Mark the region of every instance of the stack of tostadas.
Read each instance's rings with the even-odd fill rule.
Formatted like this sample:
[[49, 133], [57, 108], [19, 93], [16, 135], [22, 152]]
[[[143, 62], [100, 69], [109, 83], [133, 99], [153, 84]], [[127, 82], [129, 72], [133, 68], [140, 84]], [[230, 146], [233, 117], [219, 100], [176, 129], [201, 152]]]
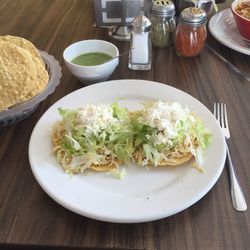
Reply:
[[12, 107], [18, 105], [31, 99], [40, 93], [45, 89], [48, 84], [49, 80], [49, 76], [39, 52], [33, 44], [29, 41], [23, 38], [15, 36], [8, 36], [0, 36], [0, 107], [0, 112], [7, 109]]

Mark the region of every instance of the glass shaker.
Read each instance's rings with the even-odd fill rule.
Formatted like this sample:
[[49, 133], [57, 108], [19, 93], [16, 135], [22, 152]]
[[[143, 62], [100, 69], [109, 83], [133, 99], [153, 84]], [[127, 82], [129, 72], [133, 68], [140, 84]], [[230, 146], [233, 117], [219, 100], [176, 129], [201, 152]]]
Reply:
[[206, 15], [205, 11], [201, 9], [193, 7], [190, 7], [183, 10], [180, 15], [178, 24], [176, 30], [174, 44], [176, 52], [179, 56], [186, 57], [193, 57], [199, 55], [204, 47], [207, 36], [206, 21], [207, 23]]
[[160, 0], [154, 0], [151, 8], [149, 11], [149, 16], [151, 23], [151, 30], [152, 44], [156, 47], [165, 48], [163, 47], [167, 47], [172, 44], [173, 39], [173, 35], [176, 27], [175, 17], [175, 7], [172, 1], [166, 0], [158, 1]]
[[142, 71], [151, 69], [151, 56], [152, 50], [151, 37], [150, 33], [151, 23], [149, 19], [145, 16], [143, 15], [139, 15], [141, 16], [136, 16], [133, 20], [131, 24], [131, 28], [130, 49], [128, 67], [133, 70], [142, 70]]

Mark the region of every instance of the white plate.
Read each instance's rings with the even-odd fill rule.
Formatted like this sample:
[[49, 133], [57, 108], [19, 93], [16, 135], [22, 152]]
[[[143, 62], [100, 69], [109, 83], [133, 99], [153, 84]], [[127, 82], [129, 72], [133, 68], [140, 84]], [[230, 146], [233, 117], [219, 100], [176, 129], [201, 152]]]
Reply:
[[209, 22], [209, 29], [214, 38], [224, 45], [236, 51], [243, 53], [247, 55], [250, 55], [250, 50], [249, 46], [247, 46], [239, 32], [234, 19], [231, 9], [226, 9], [217, 13], [213, 16], [211, 18]]
[[[150, 221], [166, 217], [181, 211], [195, 203], [211, 189], [221, 174], [224, 165], [226, 152], [224, 138], [215, 118], [209, 110], [197, 100], [191, 96], [173, 87], [155, 82], [140, 80], [114, 80], [84, 87], [64, 97], [47, 110], [38, 122], [32, 133], [29, 146], [29, 160], [35, 178], [47, 194], [64, 207], [81, 215], [104, 221], [129, 223]], [[177, 101], [195, 111], [212, 131], [213, 135], [212, 144], [208, 147], [203, 167], [205, 172], [203, 174], [191, 167], [191, 163], [175, 168], [156, 168], [148, 170], [134, 166], [127, 167], [127, 175], [124, 179], [120, 180], [104, 173], [96, 173], [86, 176], [79, 175], [71, 177], [64, 173], [56, 161], [55, 157], [51, 151], [51, 145], [50, 136], [52, 124], [60, 118], [57, 111], [58, 107], [75, 108], [88, 104], [111, 103], [119, 99], [119, 104], [132, 110], [140, 108], [143, 101], [160, 99], [164, 100]]]

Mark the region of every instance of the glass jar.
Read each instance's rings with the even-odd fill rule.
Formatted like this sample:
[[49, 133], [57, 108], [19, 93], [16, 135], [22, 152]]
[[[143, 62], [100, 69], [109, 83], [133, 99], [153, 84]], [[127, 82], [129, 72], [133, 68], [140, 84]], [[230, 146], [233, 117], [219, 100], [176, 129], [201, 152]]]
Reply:
[[149, 16], [151, 23], [151, 31], [152, 43], [155, 47], [159, 47], [162, 48], [167, 47], [171, 45], [173, 41], [173, 37], [176, 26], [175, 15], [175, 7], [172, 1], [166, 0], [161, 1], [155, 0], [154, 0], [151, 8], [149, 11]]
[[179, 56], [186, 57], [194, 57], [200, 54], [205, 44], [207, 36], [206, 22], [207, 22], [206, 18], [206, 14], [204, 10], [194, 7], [190, 7], [183, 10], [180, 15], [178, 24], [176, 30], [174, 44], [176, 52]]
[[151, 28], [151, 23], [149, 19], [145, 16], [143, 15], [139, 15], [141, 16], [136, 16], [133, 20], [131, 24], [130, 50], [129, 55], [128, 68], [134, 70], [139, 70], [146, 71], [151, 69], [151, 65], [152, 55], [151, 57], [152, 50], [150, 30]]

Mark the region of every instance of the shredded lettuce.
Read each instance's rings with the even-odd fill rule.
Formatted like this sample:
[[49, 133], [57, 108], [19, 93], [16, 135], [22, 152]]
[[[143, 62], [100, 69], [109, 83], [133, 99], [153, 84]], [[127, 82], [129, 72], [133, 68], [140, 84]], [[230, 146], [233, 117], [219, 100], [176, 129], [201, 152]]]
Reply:
[[211, 132], [206, 128], [204, 126], [200, 118], [196, 116], [190, 112], [185, 115], [177, 122], [175, 130], [176, 134], [175, 136], [165, 139], [164, 143], [156, 142], [160, 140], [158, 139], [164, 138], [164, 130], [160, 130], [156, 127], [152, 127], [146, 122], [141, 119], [143, 116], [143, 111], [140, 111], [137, 116], [132, 119], [133, 128], [135, 135], [134, 146], [137, 147], [143, 146], [144, 156], [147, 162], [149, 162], [155, 166], [169, 154], [167, 153], [176, 153], [175, 150], [178, 149], [185, 152], [191, 152], [195, 158], [198, 165], [201, 165], [203, 162], [204, 151], [211, 142]]
[[133, 152], [133, 131], [130, 122], [127, 109], [119, 107], [117, 103], [113, 103], [111, 106], [112, 116], [116, 119], [114, 123], [106, 124], [104, 129], [97, 131], [92, 131], [80, 120], [79, 115], [80, 110], [72, 110], [60, 108], [57, 110], [62, 118], [63, 125], [65, 129], [64, 134], [60, 138], [60, 144], [65, 151], [67, 156], [71, 159], [70, 164], [67, 164], [66, 160], [62, 158], [62, 154], [58, 153], [57, 156], [59, 162], [63, 162], [65, 166], [64, 167], [70, 172], [81, 172], [92, 164], [108, 164], [107, 158], [117, 159], [120, 162], [127, 164], [129, 163]]
[[[128, 165], [134, 157], [134, 153], [140, 148], [142, 152], [142, 165], [145, 166], [149, 163], [156, 166], [170, 154], [174, 155], [180, 153], [191, 152], [194, 157], [198, 165], [202, 165], [205, 150], [211, 141], [211, 133], [203, 124], [199, 117], [186, 110], [177, 110], [181, 116], [173, 119], [171, 126], [173, 133], [166, 137], [164, 129], [160, 129], [149, 124], [142, 119], [144, 110], [129, 112], [126, 108], [120, 107], [117, 102], [109, 105], [104, 113], [97, 114], [93, 114], [93, 118], [92, 123], [97, 124], [102, 118], [106, 121], [102, 126], [98, 126], [92, 127], [82, 120], [82, 109], [71, 109], [59, 108], [58, 111], [62, 119], [58, 122], [54, 128], [54, 132], [57, 141], [55, 146], [56, 148], [57, 160], [63, 167], [68, 174], [81, 173], [92, 165], [103, 165], [113, 163], [116, 167], [110, 173], [118, 178], [123, 178], [126, 174], [125, 169], [118, 167], [122, 164]], [[111, 114], [111, 119], [109, 112], [105, 120], [103, 117], [108, 109]], [[146, 104], [145, 109], [150, 108], [152, 104]], [[177, 109], [180, 106], [176, 105]]]

